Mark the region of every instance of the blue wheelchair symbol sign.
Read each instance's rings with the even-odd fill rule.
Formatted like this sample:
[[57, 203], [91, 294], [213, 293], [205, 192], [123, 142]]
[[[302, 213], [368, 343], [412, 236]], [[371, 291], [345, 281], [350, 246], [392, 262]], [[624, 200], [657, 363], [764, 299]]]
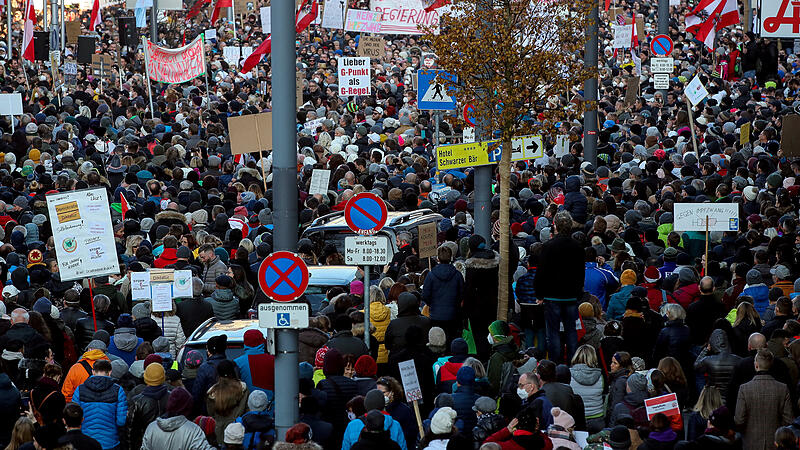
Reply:
[[289, 327], [291, 323], [290, 320], [290, 313], [277, 313], [277, 320], [276, 322], [278, 327]]

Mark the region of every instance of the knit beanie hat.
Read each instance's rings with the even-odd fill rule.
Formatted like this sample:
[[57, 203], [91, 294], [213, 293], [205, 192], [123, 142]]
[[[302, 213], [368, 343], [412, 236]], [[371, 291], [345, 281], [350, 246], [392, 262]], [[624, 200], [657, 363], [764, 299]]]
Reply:
[[632, 285], [636, 283], [637, 277], [634, 271], [630, 269], [625, 269], [627, 270], [623, 271], [620, 277], [620, 281], [622, 286], [628, 285]]
[[428, 347], [437, 347], [444, 348], [446, 344], [446, 335], [443, 329], [439, 327], [431, 327], [428, 333]]
[[645, 392], [647, 389], [647, 380], [645, 376], [639, 373], [635, 373], [630, 375], [627, 381], [627, 386], [631, 392]]
[[116, 380], [121, 379], [128, 371], [128, 366], [126, 362], [121, 359], [116, 359], [111, 361], [112, 370], [111, 373], [111, 377]]
[[509, 328], [508, 324], [504, 321], [500, 320], [496, 320], [489, 325], [489, 331], [494, 338], [499, 339], [505, 338], [509, 333]]
[[629, 430], [623, 425], [618, 425], [611, 429], [608, 442], [612, 449], [627, 449], [630, 447], [631, 443]]
[[364, 398], [364, 407], [367, 411], [375, 409], [381, 411], [384, 409], [385, 403], [383, 392], [377, 389], [373, 389], [368, 391]]
[[372, 377], [376, 375], [377, 371], [377, 365], [374, 359], [369, 355], [361, 355], [357, 360], [354, 366], [354, 369], [357, 376], [364, 377]]
[[249, 410], [254, 411], [263, 411], [267, 409], [269, 402], [268, 398], [265, 392], [259, 390], [255, 390], [249, 395], [247, 403]]
[[144, 365], [145, 369], [154, 363], [158, 363], [160, 366], [164, 359], [160, 356], [155, 354], [151, 354], [146, 357], [144, 361]]
[[456, 380], [459, 385], [473, 385], [475, 380], [476, 374], [474, 368], [467, 366], [462, 366], [457, 370]]
[[328, 347], [321, 347], [321, 348], [317, 350], [315, 357], [315, 368], [322, 368], [324, 363], [325, 357], [329, 349]]
[[564, 411], [557, 407], [553, 407], [551, 410], [551, 414], [553, 417], [554, 424], [562, 427], [566, 430], [572, 429], [575, 425], [575, 421], [573, 417], [568, 413]]
[[193, 405], [193, 399], [191, 394], [183, 387], [177, 387], [171, 392], [167, 403], [167, 413], [169, 417], [181, 415], [187, 416], [191, 413]]
[[209, 416], [199, 416], [194, 419], [194, 423], [200, 427], [204, 434], [208, 437], [214, 434], [215, 432], [216, 423], [215, 419]]
[[243, 337], [244, 341], [244, 345], [248, 347], [255, 347], [265, 343], [264, 337], [261, 331], [254, 329], [250, 329], [245, 332]]
[[184, 360], [184, 367], [196, 369], [202, 364], [204, 360], [203, 355], [200, 351], [196, 350], [192, 350], [187, 353], [187, 355]]
[[163, 366], [160, 364], [150, 364], [145, 368], [144, 375], [144, 380], [147, 386], [158, 386], [164, 383], [165, 379], [165, 372]]
[[435, 434], [443, 434], [452, 431], [453, 425], [457, 415], [456, 411], [449, 407], [442, 407], [434, 415], [431, 421], [431, 432]]
[[327, 376], [342, 375], [345, 367], [344, 358], [338, 350], [334, 349], [331, 349], [326, 353], [323, 365], [323, 373]]
[[245, 431], [244, 426], [240, 423], [231, 423], [224, 429], [224, 443], [227, 444], [240, 445], [243, 443], [244, 433]]
[[645, 279], [649, 283], [654, 283], [658, 281], [661, 277], [659, 270], [654, 266], [648, 266], [645, 271], [644, 275]]
[[584, 302], [580, 304], [579, 309], [579, 313], [581, 317], [586, 318], [593, 318], [594, 316], [594, 309], [591, 303], [588, 302]]

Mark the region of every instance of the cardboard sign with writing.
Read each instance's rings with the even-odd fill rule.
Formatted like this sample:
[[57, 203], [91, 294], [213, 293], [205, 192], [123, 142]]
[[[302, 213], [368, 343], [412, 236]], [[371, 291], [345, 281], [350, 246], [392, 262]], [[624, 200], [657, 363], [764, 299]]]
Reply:
[[407, 402], [411, 402], [422, 399], [421, 388], [415, 366], [414, 360], [403, 361], [397, 364], [400, 371], [401, 379]]
[[637, 14], [636, 19], [636, 29], [637, 37], [640, 42], [644, 42], [646, 35], [644, 22], [644, 18], [641, 14]]
[[108, 76], [114, 73], [113, 66], [115, 63], [114, 59], [111, 55], [103, 54], [92, 54], [92, 72], [95, 76], [104, 77]]
[[418, 228], [419, 258], [426, 258], [435, 256], [437, 253], [437, 231], [435, 222], [429, 222], [431, 223], [420, 224]]
[[783, 120], [780, 147], [783, 151], [783, 155], [793, 157], [800, 156], [800, 115], [794, 114], [784, 116]]
[[638, 96], [640, 80], [639, 77], [626, 77], [626, 85], [625, 102], [624, 100], [625, 105], [633, 105], [635, 101]]
[[383, 37], [377, 36], [368, 36], [362, 35], [359, 41], [357, 52], [358, 56], [364, 57], [379, 58], [383, 57], [385, 45]]
[[78, 44], [78, 38], [81, 34], [81, 30], [80, 21], [74, 20], [76, 21], [65, 21], [65, 31], [67, 39], [67, 44]]
[[239, 154], [255, 152], [272, 149], [272, 112], [255, 114], [228, 118], [228, 122], [231, 147], [231, 154]]
[[254, 11], [256, 3], [254, 0], [234, 0], [234, 8], [235, 14], [239, 15]]
[[740, 144], [744, 146], [745, 145], [750, 142], [750, 141], [751, 124], [748, 122], [741, 125], [740, 130]]

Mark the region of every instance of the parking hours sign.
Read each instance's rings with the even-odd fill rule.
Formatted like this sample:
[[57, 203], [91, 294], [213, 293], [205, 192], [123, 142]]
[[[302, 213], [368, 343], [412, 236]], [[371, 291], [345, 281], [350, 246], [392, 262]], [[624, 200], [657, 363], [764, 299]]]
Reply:
[[347, 236], [345, 239], [345, 265], [384, 265], [388, 264], [390, 260], [389, 241], [388, 237], [384, 236]]

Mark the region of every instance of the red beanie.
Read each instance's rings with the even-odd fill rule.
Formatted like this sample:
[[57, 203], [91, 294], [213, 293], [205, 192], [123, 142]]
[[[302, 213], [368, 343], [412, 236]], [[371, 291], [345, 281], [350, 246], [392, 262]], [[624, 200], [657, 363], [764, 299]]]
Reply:
[[265, 340], [261, 331], [254, 329], [250, 329], [244, 333], [243, 340], [244, 345], [248, 347], [255, 347], [264, 344]]
[[357, 360], [354, 367], [355, 372], [357, 376], [364, 377], [372, 377], [376, 375], [377, 371], [377, 365], [374, 359], [369, 355], [361, 355]]
[[153, 363], [157, 363], [161, 364], [163, 362], [163, 358], [160, 356], [155, 354], [151, 354], [146, 357], [143, 364], [144, 368], [146, 369], [149, 364]]
[[310, 428], [308, 424], [302, 423], [298, 423], [290, 428], [286, 433], [285, 438], [285, 442], [293, 444], [302, 444], [308, 442], [310, 439]]

